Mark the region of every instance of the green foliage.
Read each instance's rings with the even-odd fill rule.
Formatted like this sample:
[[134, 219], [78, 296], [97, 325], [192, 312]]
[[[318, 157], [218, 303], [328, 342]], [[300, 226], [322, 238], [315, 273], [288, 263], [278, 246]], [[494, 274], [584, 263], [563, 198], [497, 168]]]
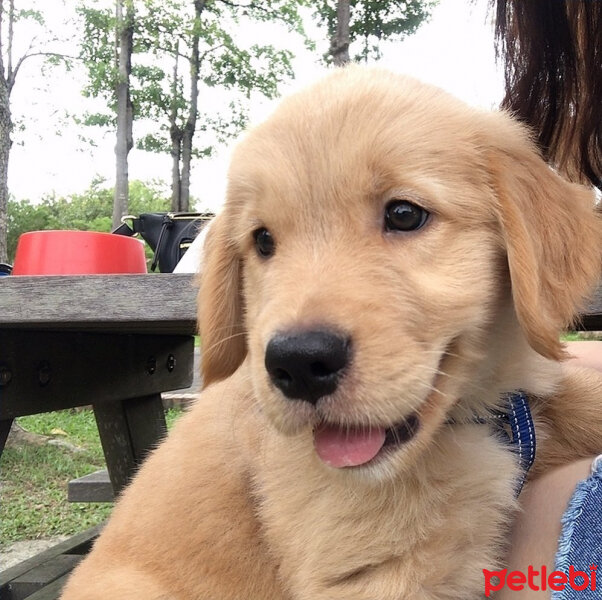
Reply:
[[88, 68], [89, 79], [83, 91], [85, 96], [100, 97], [107, 101], [111, 108], [115, 108], [114, 90], [118, 81], [118, 74], [115, 62], [115, 18], [114, 11], [108, 8], [94, 8], [91, 3], [87, 2], [78, 6], [76, 10], [81, 19], [83, 26], [83, 34], [81, 40], [80, 57]]
[[[17, 201], [9, 199], [8, 208], [8, 248], [9, 262], [13, 261], [18, 239], [21, 234], [30, 231], [59, 229], [63, 230], [68, 229], [108, 232], [111, 228], [113, 197], [114, 192], [112, 187], [107, 187], [103, 180], [95, 180], [84, 193], [71, 195], [67, 197], [57, 197], [53, 194], [46, 196], [38, 204], [32, 204], [26, 200]], [[137, 215], [144, 212], [163, 212], [169, 209], [170, 201], [164, 184], [160, 182], [146, 183], [134, 180], [129, 186], [130, 206], [131, 213]]]
[[29, 20], [34, 22], [40, 25], [44, 25], [45, 23], [44, 17], [40, 11], [31, 9], [15, 9], [14, 16], [15, 23], [24, 20]]
[[[247, 122], [247, 110], [240, 98], [248, 99], [255, 90], [269, 98], [276, 97], [281, 82], [293, 77], [291, 51], [268, 44], [256, 44], [245, 47], [236, 36], [241, 27], [251, 23], [276, 21], [311, 44], [305, 34], [299, 8], [310, 4], [308, 0], [268, 0], [261, 2], [246, 0], [237, 3], [215, 0], [205, 2], [200, 21], [195, 20], [192, 1], [183, 3], [179, 0], [140, 0], [136, 5], [133, 39], [132, 71], [130, 81], [130, 92], [134, 110], [134, 118], [154, 122], [156, 126], [137, 140], [137, 146], [146, 151], [169, 152], [174, 125], [169, 119], [175, 114], [175, 125], [179, 131], [184, 131], [190, 107], [190, 92], [191, 46], [193, 34], [200, 35], [198, 80], [207, 88], [222, 88], [232, 91], [232, 99], [225, 102], [226, 107], [236, 106], [234, 112], [209, 110], [201, 104], [199, 108], [197, 132], [206, 134], [194, 153], [197, 157], [211, 155], [218, 144], [239, 133]], [[97, 0], [80, 0], [77, 10], [82, 23], [82, 32], [80, 56], [87, 68], [88, 80], [84, 93], [89, 96], [102, 98], [108, 107], [106, 112], [85, 116], [81, 123], [88, 125], [115, 126], [117, 72], [115, 62], [115, 13]], [[201, 92], [201, 100], [207, 95]]]
[[[232, 101], [229, 105], [227, 116], [221, 115], [214, 117], [207, 117], [206, 122], [201, 128], [209, 127], [220, 143], [226, 143], [227, 140], [237, 135], [246, 125], [248, 121], [248, 116], [244, 106], [238, 101]], [[212, 151], [211, 147], [204, 150], [206, 153]]]
[[[414, 33], [421, 24], [427, 19], [438, 0], [380, 0], [376, 1], [358, 0], [349, 0], [350, 10], [350, 43], [361, 42], [362, 46], [357, 54], [351, 56], [351, 60], [360, 62], [380, 58], [380, 50], [379, 45], [381, 41], [387, 39], [392, 41], [401, 40]], [[327, 27], [329, 39], [336, 33], [337, 19], [336, 0], [321, 0], [314, 3], [315, 15], [319, 21]], [[324, 59], [328, 64], [333, 58], [329, 55], [325, 55]]]
[[[165, 135], [159, 136], [156, 134], [148, 134], [138, 139], [136, 144], [137, 148], [145, 151], [159, 153], [168, 153], [170, 150], [170, 144]], [[160, 131], [164, 132], [168, 128], [164, 127], [160, 127]]]

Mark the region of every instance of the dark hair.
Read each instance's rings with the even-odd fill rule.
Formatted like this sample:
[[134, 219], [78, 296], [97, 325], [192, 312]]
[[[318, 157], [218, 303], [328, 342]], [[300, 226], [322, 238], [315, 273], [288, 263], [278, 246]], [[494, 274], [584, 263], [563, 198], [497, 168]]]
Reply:
[[602, 2], [598, 0], [490, 0], [495, 16], [496, 50], [504, 65], [506, 91], [502, 106], [531, 127], [545, 157], [571, 180], [590, 183], [602, 190]]

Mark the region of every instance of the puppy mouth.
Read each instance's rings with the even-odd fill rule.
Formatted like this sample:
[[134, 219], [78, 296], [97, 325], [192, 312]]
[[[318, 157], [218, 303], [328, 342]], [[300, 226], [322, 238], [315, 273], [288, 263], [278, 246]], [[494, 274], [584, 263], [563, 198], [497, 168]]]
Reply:
[[319, 458], [327, 465], [334, 468], [345, 468], [358, 467], [374, 462], [387, 454], [396, 450], [411, 440], [417, 432], [420, 426], [420, 420], [416, 414], [412, 413], [406, 419], [390, 428], [375, 426], [368, 427], [335, 425], [327, 423], [323, 423], [314, 430], [314, 447]]

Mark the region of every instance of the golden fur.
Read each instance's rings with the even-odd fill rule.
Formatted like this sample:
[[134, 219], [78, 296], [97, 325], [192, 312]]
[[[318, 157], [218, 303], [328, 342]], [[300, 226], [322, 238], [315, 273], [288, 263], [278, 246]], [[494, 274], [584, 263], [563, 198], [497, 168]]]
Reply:
[[[542, 160], [522, 127], [505, 114], [474, 110], [435, 88], [383, 71], [351, 67], [339, 70], [308, 90], [286, 99], [272, 117], [246, 135], [233, 156], [226, 207], [214, 222], [207, 244], [199, 307], [206, 391], [144, 466], [118, 503], [106, 530], [68, 584], [63, 600], [137, 599], [468, 600], [483, 595], [483, 568], [495, 569], [503, 562], [504, 540], [515, 508], [514, 482], [518, 469], [514, 455], [484, 426], [469, 420], [497, 404], [501, 393], [521, 388], [532, 396], [539, 446], [534, 473], [602, 449], [602, 384], [597, 372], [570, 370], [560, 362], [565, 353], [557, 337], [599, 277], [601, 226], [594, 213], [592, 192], [559, 178]], [[274, 332], [319, 325], [350, 333], [354, 359], [335, 393], [315, 404], [287, 400], [270, 382], [264, 364], [265, 347]], [[346, 426], [390, 425], [418, 413], [421, 427], [413, 438], [378, 461], [350, 469], [333, 469], [320, 462], [313, 447], [312, 427], [324, 420]], [[408, 233], [383, 231], [383, 208], [391, 198], [407, 198], [429, 210], [432, 217], [422, 229]], [[276, 241], [275, 255], [265, 260], [256, 254], [252, 231], [267, 226]]]

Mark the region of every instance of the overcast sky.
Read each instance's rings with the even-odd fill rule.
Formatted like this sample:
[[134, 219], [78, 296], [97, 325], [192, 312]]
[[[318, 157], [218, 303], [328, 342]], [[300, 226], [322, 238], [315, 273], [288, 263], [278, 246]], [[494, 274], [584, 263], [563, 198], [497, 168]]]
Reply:
[[[15, 137], [24, 143], [13, 145], [9, 168], [9, 190], [18, 199], [26, 198], [34, 202], [51, 191], [64, 195], [85, 190], [95, 176], [103, 176], [112, 186], [114, 175], [114, 135], [94, 132], [98, 146], [91, 147], [80, 140], [78, 127], [61, 119], [64, 109], [80, 114], [84, 101], [81, 96], [82, 83], [77, 71], [64, 75], [58, 69], [46, 76], [45, 85], [40, 86], [40, 63], [34, 59], [25, 66], [16, 85], [12, 99], [15, 115], [23, 115], [25, 129]], [[395, 71], [410, 74], [444, 88], [472, 104], [492, 108], [498, 104], [502, 93], [502, 81], [494, 59], [492, 26], [486, 20], [486, 0], [441, 0], [430, 21], [413, 36], [401, 43], [384, 44], [381, 64]], [[199, 199], [197, 207], [215, 209], [222, 203], [230, 147], [224, 147], [215, 158], [197, 161], [193, 168], [191, 187], [192, 195]], [[169, 183], [170, 157], [133, 150], [130, 154], [130, 178], [145, 180], [160, 178]], [[296, 79], [281, 89], [285, 95], [319, 77], [325, 69], [317, 64], [317, 53], [311, 54], [299, 44], [295, 63]], [[276, 101], [254, 101], [251, 110], [252, 121], [262, 120], [272, 110]], [[260, 33], [272, 39], [273, 44], [289, 45], [291, 36], [273, 27]], [[201, 101], [220, 102], [219, 95], [213, 98], [201, 97]]]

